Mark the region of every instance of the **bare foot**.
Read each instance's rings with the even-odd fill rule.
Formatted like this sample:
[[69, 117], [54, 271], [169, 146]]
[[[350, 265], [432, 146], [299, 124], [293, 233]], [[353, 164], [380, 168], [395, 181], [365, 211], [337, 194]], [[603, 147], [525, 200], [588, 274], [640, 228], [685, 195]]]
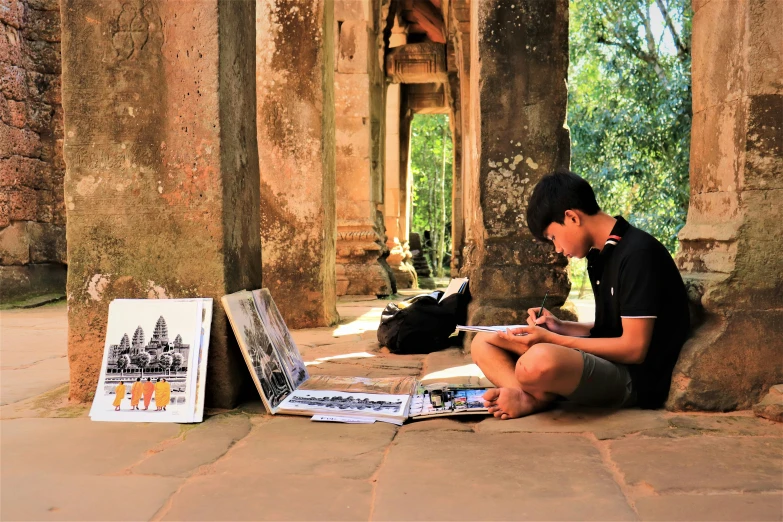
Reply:
[[531, 414], [543, 408], [545, 404], [522, 390], [515, 388], [494, 388], [487, 390], [483, 396], [485, 408], [497, 418], [504, 420], [515, 418]]

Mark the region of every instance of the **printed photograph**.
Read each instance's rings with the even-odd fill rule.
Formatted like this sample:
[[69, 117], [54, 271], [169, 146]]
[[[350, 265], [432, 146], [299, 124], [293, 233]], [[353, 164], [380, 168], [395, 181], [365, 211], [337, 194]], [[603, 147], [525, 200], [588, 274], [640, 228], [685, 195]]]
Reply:
[[404, 415], [409, 396], [376, 394], [350, 393], [342, 393], [333, 391], [297, 390], [291, 394], [281, 406], [281, 410], [290, 411], [329, 411], [349, 413], [363, 412], [368, 413], [376, 412], [384, 415], [399, 416]]
[[413, 395], [409, 412], [410, 417], [433, 415], [443, 415], [472, 412], [480, 413], [486, 411], [483, 402], [483, 395], [487, 389], [424, 389], [423, 393]]
[[310, 377], [299, 351], [269, 291], [265, 288], [252, 292], [262, 323], [271, 343], [280, 355], [286, 370], [292, 389], [296, 389]]
[[274, 411], [279, 405], [293, 390], [287, 379], [283, 364], [270, 339], [256, 309], [253, 296], [250, 292], [239, 292], [222, 298], [241, 348], [245, 357], [252, 369], [258, 390], [267, 403], [269, 408]]
[[130, 300], [120, 299], [110, 303], [104, 359], [100, 380], [90, 415], [98, 420], [170, 421], [185, 414], [185, 408], [195, 352], [200, 345], [201, 318], [198, 301], [152, 300]]

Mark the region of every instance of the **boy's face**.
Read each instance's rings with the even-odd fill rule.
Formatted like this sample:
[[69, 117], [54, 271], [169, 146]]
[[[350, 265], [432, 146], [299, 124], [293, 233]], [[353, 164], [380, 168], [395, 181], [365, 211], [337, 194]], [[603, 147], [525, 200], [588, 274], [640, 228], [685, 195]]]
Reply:
[[584, 258], [591, 248], [590, 239], [583, 225], [580, 215], [573, 211], [569, 210], [565, 214], [564, 224], [554, 222], [545, 229], [545, 237], [552, 242], [557, 252], [562, 254], [569, 258]]

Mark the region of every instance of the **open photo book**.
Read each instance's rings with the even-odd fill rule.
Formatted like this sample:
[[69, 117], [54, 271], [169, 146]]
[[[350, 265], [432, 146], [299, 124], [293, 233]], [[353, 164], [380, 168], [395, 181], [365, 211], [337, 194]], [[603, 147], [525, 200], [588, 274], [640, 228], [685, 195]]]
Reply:
[[98, 384], [90, 412], [91, 419], [97, 421], [194, 423], [203, 421], [206, 371], [212, 311], [212, 298], [188, 299], [115, 299], [110, 303], [103, 357]]
[[267, 410], [272, 414], [308, 415], [317, 420], [348, 422], [371, 422], [378, 420], [400, 424], [407, 418], [449, 415], [467, 413], [487, 413], [478, 400], [487, 389], [465, 390], [451, 390], [443, 386], [422, 386], [415, 379], [408, 377], [374, 378], [318, 376], [311, 377], [296, 345], [268, 290], [241, 291], [222, 297], [222, 302], [255, 385]]

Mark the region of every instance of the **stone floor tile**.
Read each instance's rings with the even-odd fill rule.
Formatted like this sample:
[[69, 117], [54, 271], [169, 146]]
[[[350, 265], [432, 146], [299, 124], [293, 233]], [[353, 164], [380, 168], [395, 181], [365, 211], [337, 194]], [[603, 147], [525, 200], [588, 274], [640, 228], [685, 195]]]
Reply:
[[340, 340], [336, 342], [325, 344], [299, 346], [304, 362], [309, 364], [318, 363], [322, 360], [329, 360], [340, 357], [349, 358], [359, 358], [369, 355], [375, 356], [381, 353], [380, 347], [377, 342], [363, 341], [356, 336], [351, 336], [352, 340]]
[[[65, 301], [33, 309], [16, 309], [0, 311], [0, 324], [2, 328], [0, 348], [0, 368], [24, 366], [54, 356], [63, 356], [67, 354], [67, 307]], [[31, 343], [34, 343], [35, 349], [31, 350]]]
[[38, 395], [54, 388], [68, 380], [67, 343], [67, 315], [65, 301], [33, 309], [10, 310], [0, 311], [0, 401], [0, 405], [11, 404]]
[[642, 520], [657, 521], [776, 521], [783, 520], [783, 493], [770, 493], [766, 494], [728, 494], [706, 495], [669, 495], [646, 497], [636, 501], [635, 506]]
[[547, 434], [482, 434], [451, 431], [402, 431], [395, 440], [377, 479], [373, 520], [628, 520], [636, 518], [622, 492], [603, 465], [599, 452], [586, 438], [575, 435]]
[[214, 465], [214, 472], [219, 474], [224, 471], [251, 474], [263, 472], [274, 475], [304, 475], [318, 477], [357, 479], [369, 479], [379, 466], [385, 451], [395, 434], [398, 428], [391, 424], [379, 422], [367, 425], [314, 422], [305, 417], [277, 416], [253, 429], [249, 435], [236, 444], [233, 449]]
[[575, 433], [586, 432], [593, 433], [599, 440], [617, 438], [640, 431], [657, 428], [664, 428], [668, 425], [662, 412], [654, 410], [626, 409], [622, 410], [611, 410], [563, 405], [564, 407], [517, 419], [501, 420], [491, 417], [487, 418], [478, 425], [477, 430], [482, 433], [516, 433], [520, 432], [539, 433]]
[[425, 357], [422, 371], [421, 382], [428, 383], [443, 382], [458, 385], [469, 385], [479, 387], [495, 387], [473, 362], [469, 354], [465, 354], [461, 348], [450, 348], [445, 350], [431, 353]]
[[132, 468], [132, 474], [147, 474], [169, 476], [187, 476], [201, 466], [213, 462], [221, 456], [237, 441], [242, 439], [250, 432], [251, 426], [249, 418], [245, 415], [232, 414], [213, 417], [198, 425], [188, 426], [187, 430], [177, 442], [172, 444], [167, 441], [151, 450], [155, 452], [151, 456]]
[[0, 451], [2, 455], [2, 465], [0, 469], [3, 484], [17, 475], [32, 473], [103, 474], [116, 473], [140, 461], [149, 450], [163, 440], [179, 436], [180, 426], [175, 424], [91, 422], [88, 418], [66, 419], [21, 419], [0, 421]]
[[18, 369], [2, 370], [2, 387], [0, 391], [0, 405], [5, 405], [15, 403], [25, 399], [37, 396], [67, 382], [68, 378], [68, 358], [64, 355], [46, 359]]
[[666, 414], [668, 426], [664, 428], [656, 428], [642, 432], [644, 437], [680, 437], [705, 435], [728, 436], [783, 436], [783, 424], [777, 423], [764, 419], [757, 418], [748, 412], [746, 414], [738, 415], [712, 414], [708, 415], [700, 414]]
[[452, 417], [432, 418], [424, 420], [419, 420], [408, 423], [401, 428], [398, 437], [403, 433], [411, 431], [423, 432], [432, 431], [450, 431], [473, 432], [476, 421], [476, 416], [465, 415], [460, 417]]
[[378, 354], [372, 357], [362, 357], [331, 359], [323, 361], [316, 365], [308, 365], [308, 371], [314, 374], [341, 376], [378, 377], [412, 376], [418, 377], [421, 372], [423, 355], [408, 355]]
[[40, 395], [0, 407], [0, 419], [7, 420], [22, 418], [75, 418], [88, 416], [90, 405], [86, 403], [70, 403], [68, 399], [69, 386], [67, 382], [60, 386]]
[[[333, 477], [327, 478], [307, 475], [275, 474], [259, 470], [242, 472], [226, 471], [218, 475], [199, 476], [191, 478], [171, 500], [170, 508], [163, 513], [162, 520], [215, 521], [225, 520], [236, 521], [261, 521], [265, 520], [308, 521], [368, 520], [372, 495], [372, 487], [369, 481]], [[297, 459], [296, 455], [290, 455], [289, 459]]]
[[677, 439], [655, 438], [633, 438], [610, 442], [611, 457], [625, 477], [626, 482], [631, 485], [645, 483], [661, 494], [671, 491], [684, 492], [707, 490], [720, 490], [752, 492], [778, 490], [783, 486], [783, 438], [723, 437], [703, 436]]
[[81, 521], [135, 521], [151, 519], [184, 480], [175, 478], [140, 476], [92, 476], [68, 473], [64, 474], [35, 473], [14, 476], [13, 480], [4, 479], [0, 494], [0, 520], [23, 520], [46, 521], [50, 520]]

